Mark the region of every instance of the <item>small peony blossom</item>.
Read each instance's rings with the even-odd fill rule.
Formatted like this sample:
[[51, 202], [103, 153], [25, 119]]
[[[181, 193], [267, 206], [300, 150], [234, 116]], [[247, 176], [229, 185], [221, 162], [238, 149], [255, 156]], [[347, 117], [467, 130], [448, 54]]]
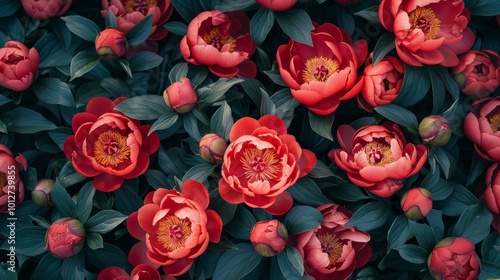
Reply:
[[35, 204], [39, 206], [46, 207], [52, 206], [53, 204], [50, 198], [50, 194], [52, 191], [54, 187], [55, 183], [55, 181], [51, 179], [42, 179], [37, 182], [35, 189], [31, 192], [32, 199]]
[[412, 188], [403, 194], [400, 201], [400, 205], [406, 217], [413, 220], [418, 220], [422, 219], [429, 213], [432, 208], [433, 202], [431, 194], [427, 189], [423, 188]]
[[179, 113], [186, 113], [192, 110], [196, 104], [198, 97], [192, 86], [190, 79], [184, 77], [179, 81], [173, 83], [164, 90], [163, 94], [163, 98], [167, 106]]
[[62, 258], [68, 258], [78, 254], [83, 247], [85, 239], [85, 230], [83, 225], [76, 219], [65, 217], [54, 222], [48, 229], [45, 236], [46, 242], [45, 249], [49, 251], [56, 256]]
[[451, 129], [448, 122], [444, 117], [437, 115], [431, 115], [426, 117], [420, 122], [419, 127], [419, 134], [424, 142], [437, 147], [442, 146], [447, 144], [451, 136]]
[[0, 86], [19, 92], [28, 89], [34, 81], [38, 70], [40, 59], [38, 51], [34, 48], [29, 49], [23, 43], [15, 41], [7, 41], [2, 49], [0, 47]]
[[114, 28], [106, 28], [97, 35], [95, 42], [95, 47], [97, 52], [102, 59], [107, 60], [113, 60], [118, 58], [122, 56], [127, 52], [128, 48], [128, 43], [126, 37], [124, 33]]
[[21, 3], [25, 11], [30, 17], [41, 20], [45, 20], [53, 17], [62, 15], [69, 9], [72, 4], [73, 0], [21, 0]]
[[227, 148], [227, 143], [225, 139], [218, 135], [213, 133], [209, 133], [202, 137], [199, 143], [199, 153], [201, 158], [208, 162], [212, 163], [217, 162], [221, 162], [223, 158], [225, 152]]
[[435, 280], [448, 279], [456, 279], [473, 280], [478, 278], [481, 268], [480, 260], [475, 250], [475, 245], [468, 239], [460, 237], [447, 237], [436, 244], [436, 245], [429, 256], [427, 262], [430, 274]]
[[20, 176], [20, 170], [27, 170], [27, 159], [21, 154], [14, 157], [13, 152], [6, 146], [0, 143], [0, 213], [9, 213], [9, 208], [13, 207], [12, 201], [16, 207], [23, 202], [25, 195], [25, 188]]
[[252, 229], [250, 233], [250, 240], [255, 249], [259, 254], [263, 256], [268, 257], [274, 256], [278, 254], [283, 250], [287, 243], [288, 239], [288, 235], [287, 230], [283, 223], [275, 219], [271, 220], [260, 221], [255, 224]]
[[298, 1], [296, 0], [256, 0], [257, 3], [263, 7], [274, 11], [284, 11], [289, 9]]

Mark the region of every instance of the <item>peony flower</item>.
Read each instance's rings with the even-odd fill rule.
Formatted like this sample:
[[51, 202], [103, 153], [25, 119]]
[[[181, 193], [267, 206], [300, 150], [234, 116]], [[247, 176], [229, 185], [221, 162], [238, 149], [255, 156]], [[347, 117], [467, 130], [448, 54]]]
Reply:
[[498, 86], [500, 82], [500, 56], [497, 52], [490, 50], [484, 50], [480, 51], [470, 50], [460, 57], [459, 64], [451, 69], [453, 75], [460, 87], [462, 92], [473, 99], [479, 99], [491, 96]]
[[463, 125], [464, 133], [469, 140], [474, 143], [475, 150], [480, 157], [486, 160], [493, 161], [500, 161], [500, 135], [497, 133], [500, 129], [500, 97], [496, 97], [494, 98], [483, 98], [472, 103], [470, 107], [470, 111], [465, 117]]
[[330, 279], [341, 280], [349, 279], [355, 268], [363, 267], [368, 261], [372, 254], [372, 250], [369, 244], [370, 236], [367, 232], [360, 231], [353, 227], [346, 227], [344, 226], [353, 214], [348, 209], [342, 206], [334, 204], [325, 204], [316, 208], [321, 212], [325, 219], [323, 223], [316, 229], [307, 231], [298, 235], [296, 239], [296, 247], [299, 252], [304, 258], [304, 266], [306, 274], [317, 280], [326, 280]]
[[95, 42], [95, 48], [100, 57], [105, 60], [113, 60], [122, 56], [127, 52], [128, 47], [128, 43], [126, 37], [124, 33], [114, 28], [106, 28], [97, 35]]
[[16, 91], [23, 91], [27, 89], [32, 85], [39, 67], [39, 56], [38, 51], [34, 48], [29, 49], [22, 43], [15, 41], [7, 41], [2, 49], [0, 47], [0, 86]]
[[345, 124], [340, 126], [337, 131], [337, 138], [341, 147], [340, 149], [333, 149], [328, 154], [329, 159], [335, 162], [338, 167], [346, 172], [352, 183], [360, 187], [363, 187], [372, 193], [381, 197], [388, 198], [401, 189], [403, 180], [418, 173], [427, 160], [427, 149], [423, 144], [415, 145], [407, 142], [401, 130], [397, 124], [387, 122], [382, 125], [376, 125], [366, 126], [356, 130], [350, 126]]
[[31, 192], [31, 196], [34, 203], [39, 206], [44, 207], [48, 207], [53, 205], [53, 204], [50, 198], [50, 194], [52, 191], [54, 187], [55, 183], [55, 181], [51, 179], [42, 179], [37, 182], [37, 183], [34, 190]]
[[69, 258], [79, 253], [83, 247], [85, 239], [85, 230], [83, 225], [76, 219], [66, 217], [58, 220], [51, 224], [47, 231], [45, 236], [46, 244], [45, 249], [50, 251], [51, 253], [60, 258]]
[[400, 205], [406, 217], [413, 220], [419, 220], [424, 218], [429, 213], [432, 208], [433, 202], [431, 193], [427, 189], [423, 188], [412, 188], [403, 194], [400, 201]]
[[10, 210], [15, 210], [18, 205], [24, 200], [25, 192], [24, 184], [20, 177], [19, 170], [27, 170], [27, 159], [21, 154], [15, 157], [13, 155], [9, 148], [2, 144], [0, 144], [0, 213], [9, 213]]
[[366, 66], [363, 73], [361, 95], [357, 95], [359, 106], [368, 112], [372, 112], [374, 107], [390, 104], [396, 99], [402, 86], [404, 73], [404, 65], [398, 58], [390, 56], [386, 56], [373, 67], [372, 62], [373, 52], [366, 61]]
[[447, 144], [451, 136], [451, 129], [448, 122], [444, 117], [437, 115], [431, 115], [426, 117], [420, 122], [419, 127], [419, 134], [422, 139], [425, 143], [428, 143], [433, 146], [439, 147]]
[[193, 88], [191, 82], [189, 78], [182, 78], [181, 81], [172, 83], [171, 85], [167, 87], [163, 93], [163, 98], [167, 106], [171, 108], [175, 111], [179, 113], [186, 113], [190, 111], [195, 105], [198, 99], [198, 97]]
[[152, 30], [149, 36], [149, 39], [154, 40], [160, 40], [166, 37], [168, 30], [163, 26], [171, 16], [173, 11], [173, 7], [171, 4], [171, 0], [151, 0], [147, 1], [141, 0], [130, 0], [126, 1], [120, 0], [101, 0], [102, 8], [101, 15], [106, 18], [108, 12], [112, 12], [117, 18], [117, 29], [124, 33], [126, 33], [139, 22], [147, 16], [152, 15]]
[[174, 276], [183, 275], [192, 265], [194, 259], [204, 253], [209, 242], [219, 242], [222, 229], [222, 221], [219, 215], [213, 210], [207, 210], [209, 203], [209, 195], [207, 190], [200, 182], [190, 179], [181, 185], [181, 191], [164, 189], [161, 188], [146, 195], [143, 207], [130, 215], [127, 221], [127, 227], [132, 236], [142, 241], [133, 247], [129, 257], [132, 264], [150, 263], [158, 266], [162, 266], [165, 273]]
[[486, 176], [486, 188], [484, 192], [484, 198], [486, 205], [491, 212], [495, 214], [500, 214], [500, 181], [499, 164], [500, 163], [496, 162], [487, 169]]
[[223, 158], [225, 152], [227, 148], [227, 144], [225, 139], [218, 135], [213, 133], [209, 133], [202, 137], [199, 143], [199, 153], [202, 158], [206, 161], [212, 163], [217, 162], [221, 162]]
[[475, 245], [468, 239], [460, 237], [447, 237], [436, 244], [436, 245], [429, 256], [427, 262], [431, 276], [435, 279], [459, 279], [470, 280], [477, 279], [480, 272], [481, 264], [478, 256], [475, 250]]
[[448, 67], [456, 66], [459, 62], [457, 55], [468, 51], [472, 46], [475, 40], [475, 36], [471, 30], [467, 25], [469, 21], [470, 14], [462, 0], [424, 0], [419, 2], [407, 0], [382, 0], [379, 6], [379, 18], [383, 26], [389, 31], [394, 33], [396, 37], [395, 42], [396, 50], [400, 58], [406, 63], [413, 66], [421, 66], [424, 64], [433, 65], [437, 64]]
[[244, 203], [253, 208], [262, 208], [271, 214], [280, 215], [285, 213], [292, 207], [293, 201], [291, 196], [286, 190], [296, 182], [299, 177], [303, 177], [313, 169], [316, 163], [316, 157], [311, 151], [301, 148], [293, 136], [287, 133], [287, 129], [283, 121], [276, 116], [266, 115], [257, 120], [249, 117], [244, 117], [235, 122], [230, 133], [230, 143], [224, 155], [221, 173], [223, 178], [219, 182], [219, 191], [223, 199], [232, 204]]
[[207, 65], [210, 71], [215, 75], [222, 78], [234, 77], [238, 75], [245, 77], [252, 78], [256, 77], [257, 69], [255, 63], [249, 59], [257, 47], [252, 40], [249, 33], [250, 25], [250, 21], [246, 14], [242, 11], [223, 12], [215, 10], [213, 11], [204, 11], [194, 18], [188, 25], [187, 35], [181, 40], [180, 47], [181, 52], [185, 60], [190, 63], [197, 65]]
[[86, 177], [94, 177], [93, 184], [98, 191], [109, 192], [119, 189], [125, 179], [131, 179], [143, 174], [149, 166], [149, 156], [159, 149], [159, 137], [155, 131], [148, 136], [150, 125], [141, 125], [139, 121], [131, 119], [112, 108], [126, 98], [120, 98], [113, 101], [103, 97], [95, 97], [88, 102], [86, 112], [78, 113], [72, 118], [72, 126], [74, 134], [66, 139], [63, 146], [66, 157], [72, 161], [73, 166], [77, 172]]
[[281, 45], [277, 51], [276, 58], [283, 81], [290, 87], [293, 97], [313, 112], [319, 115], [327, 115], [334, 112], [342, 100], [346, 100], [356, 96], [362, 88], [361, 78], [357, 74], [357, 68], [361, 65], [367, 54], [367, 44], [366, 40], [360, 40], [353, 44], [349, 34], [345, 31], [330, 23], [326, 23], [320, 26], [316, 25], [316, 29], [311, 32], [313, 47], [290, 40], [287, 45]]
[[160, 275], [156, 267], [146, 264], [140, 264], [135, 266], [130, 275], [126, 272], [123, 268], [115, 266], [109, 267], [101, 271], [98, 276], [97, 280], [175, 280], [175, 278], [171, 276], [167, 275]]
[[289, 9], [298, 1], [296, 0], [256, 0], [257, 3], [262, 6], [268, 9], [275, 11], [284, 11]]
[[284, 248], [287, 243], [288, 239], [288, 235], [287, 230], [283, 224], [279, 220], [273, 219], [275, 220], [266, 220], [257, 222], [253, 227], [250, 233], [250, 240], [255, 249], [259, 254], [263, 256], [268, 257], [274, 256], [280, 253]]
[[21, 0], [21, 3], [25, 11], [30, 17], [41, 20], [49, 19], [49, 18], [62, 15], [69, 9], [71, 5], [73, 0]]

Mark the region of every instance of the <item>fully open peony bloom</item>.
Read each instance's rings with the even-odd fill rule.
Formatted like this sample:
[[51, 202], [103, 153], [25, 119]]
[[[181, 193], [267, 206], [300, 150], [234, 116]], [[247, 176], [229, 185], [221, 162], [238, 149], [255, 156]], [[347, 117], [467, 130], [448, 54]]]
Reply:
[[242, 11], [223, 12], [215, 10], [213, 11], [204, 11], [194, 18], [188, 25], [187, 35], [181, 40], [180, 47], [181, 52], [185, 60], [190, 63], [197, 65], [207, 65], [210, 71], [217, 76], [223, 78], [235, 77], [237, 75], [250, 78], [254, 78], [257, 72], [257, 68], [254, 62], [248, 59], [255, 52], [256, 46], [252, 40], [250, 34], [250, 21], [247, 15]]
[[86, 235], [84, 227], [81, 222], [75, 219], [67, 217], [64, 217], [52, 223], [45, 233], [46, 245], [45, 249], [49, 251], [56, 256], [62, 258], [69, 258], [79, 253], [84, 246], [85, 236]]
[[449, 279], [472, 280], [476, 279], [479, 275], [481, 267], [480, 259], [475, 251], [475, 245], [468, 239], [460, 237], [447, 237], [436, 244], [436, 245], [429, 256], [427, 262], [431, 276], [435, 279]]
[[165, 273], [174, 276], [183, 275], [192, 265], [194, 259], [204, 253], [209, 242], [219, 242], [222, 229], [222, 221], [219, 215], [213, 210], [207, 210], [210, 198], [207, 189], [199, 182], [190, 179], [183, 183], [181, 191], [164, 189], [161, 188], [146, 195], [143, 207], [130, 215], [127, 221], [127, 227], [132, 236], [142, 241], [133, 247], [129, 255], [129, 259], [133, 265], [148, 263], [158, 266], [162, 266]]
[[37, 19], [44, 20], [53, 17], [57, 16], [62, 15], [69, 9], [71, 5], [73, 0], [21, 0], [22, 5], [26, 13], [31, 17]]
[[341, 169], [347, 172], [347, 174], [352, 183], [360, 187], [365, 187], [372, 193], [381, 197], [388, 198], [401, 189], [403, 180], [418, 173], [427, 160], [427, 150], [425, 146], [420, 144], [416, 145], [407, 142], [401, 130], [397, 124], [387, 122], [382, 125], [376, 125], [366, 126], [356, 130], [350, 126], [345, 124], [340, 126], [337, 131], [337, 138], [342, 148], [329, 151], [328, 157]]
[[35, 79], [39, 64], [39, 52], [34, 48], [28, 49], [25, 45], [20, 42], [14, 41], [7, 41], [2, 49], [0, 47], [0, 86], [16, 91], [23, 91], [29, 88]]
[[156, 268], [150, 265], [146, 264], [140, 264], [135, 266], [130, 275], [123, 268], [115, 266], [109, 267], [101, 271], [98, 276], [97, 280], [175, 280], [175, 278], [171, 276], [167, 275], [161, 275]]
[[353, 44], [349, 34], [345, 31], [330, 23], [326, 23], [317, 27], [311, 32], [313, 47], [290, 40], [287, 45], [281, 45], [277, 51], [276, 58], [282, 78], [289, 87], [294, 98], [318, 115], [328, 115], [335, 111], [342, 100], [346, 100], [356, 96], [360, 92], [362, 85], [361, 78], [357, 74], [357, 69], [365, 59], [368, 51], [366, 40], [360, 40]]
[[296, 247], [299, 252], [304, 258], [304, 265], [306, 274], [311, 276], [318, 280], [326, 280], [330, 279], [341, 280], [349, 279], [355, 268], [363, 267], [368, 261], [372, 254], [372, 250], [368, 243], [370, 240], [370, 235], [353, 227], [346, 227], [344, 226], [353, 214], [347, 208], [334, 204], [325, 204], [316, 208], [323, 214], [325, 220], [317, 229], [304, 232], [298, 235], [296, 239]]
[[13, 155], [11, 151], [7, 146], [0, 144], [0, 213], [9, 213], [9, 208], [15, 210], [18, 205], [24, 200], [25, 192], [24, 184], [19, 174], [21, 170], [26, 170], [27, 166], [27, 159], [21, 154], [15, 157]]
[[168, 30], [163, 26], [171, 16], [173, 11], [173, 5], [171, 5], [171, 0], [126, 0], [128, 1], [120, 0], [101, 0], [103, 10], [101, 12], [102, 17], [106, 17], [108, 12], [112, 12], [117, 18], [117, 29], [125, 33], [126, 33], [139, 22], [148, 15], [153, 15], [152, 24], [152, 30], [149, 39], [154, 40], [160, 40], [166, 37]]
[[304, 176], [312, 170], [316, 163], [316, 157], [311, 151], [301, 148], [292, 135], [287, 134], [287, 129], [283, 121], [275, 116], [267, 115], [257, 120], [247, 116], [238, 120], [233, 126], [230, 133], [230, 143], [225, 152], [221, 171], [222, 178], [219, 182], [219, 191], [223, 199], [230, 203], [237, 204], [244, 202], [248, 206], [255, 208], [262, 208], [272, 214], [280, 215], [285, 213], [292, 207], [293, 201], [291, 196], [286, 190], [296, 182], [298, 178]]
[[459, 63], [457, 55], [465, 52], [471, 48], [475, 40], [475, 36], [467, 25], [469, 21], [470, 14], [462, 0], [425, 0], [421, 1], [401, 0], [382, 0], [379, 9], [379, 17], [382, 24], [387, 30], [394, 33], [396, 37], [395, 42], [397, 52], [400, 58], [408, 64], [415, 66], [422, 66], [422, 64], [432, 65], [437, 64], [448, 67], [456, 66]]
[[143, 174], [149, 166], [149, 156], [159, 149], [159, 138], [155, 131], [148, 136], [150, 125], [141, 125], [139, 121], [131, 119], [112, 108], [126, 98], [119, 98], [114, 101], [103, 97], [95, 97], [88, 102], [86, 112], [78, 113], [72, 118], [72, 126], [74, 135], [67, 138], [64, 143], [64, 152], [67, 158], [71, 160], [76, 171], [85, 177], [94, 177], [93, 184], [98, 191], [110, 192], [119, 188], [125, 179], [131, 179]]

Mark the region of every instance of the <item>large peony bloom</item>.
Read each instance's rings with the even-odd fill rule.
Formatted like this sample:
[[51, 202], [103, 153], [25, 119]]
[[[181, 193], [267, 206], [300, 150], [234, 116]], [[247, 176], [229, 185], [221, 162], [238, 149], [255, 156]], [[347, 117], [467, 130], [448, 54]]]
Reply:
[[401, 130], [397, 124], [387, 122], [382, 125], [374, 125], [363, 127], [357, 130], [348, 125], [341, 125], [337, 131], [337, 138], [342, 148], [329, 151], [328, 157], [335, 162], [338, 167], [346, 172], [351, 182], [360, 187], [365, 187], [372, 193], [381, 197], [388, 198], [401, 189], [403, 180], [418, 173], [427, 160], [427, 149], [423, 144], [415, 145], [407, 142]]
[[146, 264], [140, 264], [135, 266], [130, 275], [123, 268], [115, 266], [109, 267], [101, 271], [98, 276], [97, 280], [175, 280], [175, 278], [171, 276], [167, 275], [161, 275], [156, 268], [150, 265]]
[[475, 251], [475, 245], [468, 239], [460, 237], [447, 237], [436, 244], [436, 245], [429, 256], [427, 262], [430, 274], [435, 279], [448, 279], [471, 280], [477, 279], [480, 273], [481, 267], [480, 259]]
[[349, 220], [352, 214], [347, 208], [334, 204], [325, 204], [316, 208], [323, 214], [325, 220], [317, 229], [304, 232], [298, 235], [296, 239], [296, 248], [303, 257], [304, 261], [305, 272], [317, 280], [326, 280], [330, 279], [341, 280], [349, 279], [355, 268], [363, 267], [371, 257], [372, 250], [368, 243], [370, 240], [370, 235], [353, 227], [346, 227], [344, 226]]
[[73, 136], [68, 137], [64, 143], [64, 154], [71, 160], [76, 171], [86, 177], [94, 177], [93, 184], [98, 191], [110, 192], [119, 188], [125, 179], [131, 179], [143, 174], [149, 166], [149, 156], [159, 149], [159, 138], [155, 131], [148, 136], [150, 125], [141, 125], [139, 121], [131, 119], [112, 108], [126, 98], [117, 98], [114, 102], [107, 98], [101, 97], [95, 97], [88, 102], [86, 112], [78, 113], [72, 119]]
[[29, 88], [35, 79], [39, 64], [39, 52], [34, 48], [28, 49], [25, 45], [20, 42], [14, 41], [9, 41], [5, 43], [3, 48], [0, 48], [0, 86], [16, 91], [23, 91]]
[[255, 52], [256, 46], [252, 40], [250, 34], [250, 21], [247, 15], [242, 11], [223, 12], [215, 10], [213, 11], [204, 11], [194, 18], [188, 25], [187, 35], [181, 40], [180, 47], [181, 52], [185, 60], [190, 63], [197, 65], [207, 65], [210, 71], [215, 75], [222, 78], [234, 77], [237, 75], [250, 78], [254, 78], [257, 72], [257, 68], [254, 62], [248, 59]]
[[130, 215], [127, 221], [127, 227], [132, 236], [142, 241], [133, 247], [129, 255], [129, 259], [133, 265], [145, 263], [163, 267], [164, 272], [173, 276], [183, 275], [192, 265], [194, 259], [204, 253], [209, 242], [219, 242], [222, 229], [222, 221], [219, 215], [213, 210], [207, 210], [210, 198], [207, 189], [199, 182], [190, 179], [183, 183], [181, 191], [164, 189], [161, 188], [146, 195], [143, 207]]
[[11, 151], [7, 146], [0, 144], [0, 213], [7, 213], [11, 210], [15, 211], [17, 206], [24, 200], [25, 194], [24, 182], [21, 180], [20, 173], [21, 170], [26, 170], [27, 166], [27, 160], [21, 153], [15, 157]]
[[382, 0], [379, 9], [379, 17], [382, 24], [387, 30], [394, 33], [396, 37], [395, 42], [396, 49], [399, 56], [405, 63], [415, 66], [422, 66], [422, 64], [434, 65], [438, 64], [443, 66], [450, 67], [457, 65], [459, 62], [457, 55], [465, 52], [471, 48], [475, 40], [475, 36], [467, 25], [469, 21], [470, 14], [462, 0], [425, 0], [421, 1], [399, 0]]
[[52, 17], [63, 15], [70, 7], [73, 1], [74, 0], [21, 0], [22, 5], [26, 13], [31, 17], [37, 19], [43, 20], [48, 19]]
[[365, 59], [368, 51], [366, 40], [360, 40], [353, 44], [349, 34], [345, 31], [330, 23], [317, 26], [311, 33], [313, 46], [302, 44], [290, 39], [287, 45], [281, 45], [277, 51], [276, 58], [282, 78], [289, 87], [294, 98], [318, 115], [328, 115], [335, 111], [341, 101], [355, 97], [360, 92], [362, 85], [361, 78], [357, 74], [357, 69]]
[[262, 208], [272, 214], [280, 215], [285, 213], [291, 208], [293, 201], [291, 196], [286, 190], [296, 182], [298, 178], [304, 176], [312, 170], [316, 163], [316, 157], [311, 151], [301, 148], [292, 135], [287, 134], [287, 129], [283, 121], [276, 116], [266, 115], [258, 120], [248, 117], [244, 117], [238, 120], [233, 126], [230, 133], [230, 143], [225, 152], [221, 171], [222, 178], [219, 182], [219, 191], [223, 199], [234, 204], [244, 203], [253, 208]]
[[151, 15], [153, 16], [152, 23], [152, 30], [149, 39], [152, 40], [160, 40], [166, 37], [168, 30], [163, 26], [171, 16], [173, 11], [173, 5], [171, 5], [171, 0], [151, 0], [147, 1], [139, 0], [101, 0], [102, 6], [101, 16], [106, 17], [108, 12], [112, 12], [117, 18], [117, 29], [124, 33], [126, 33], [145, 17]]

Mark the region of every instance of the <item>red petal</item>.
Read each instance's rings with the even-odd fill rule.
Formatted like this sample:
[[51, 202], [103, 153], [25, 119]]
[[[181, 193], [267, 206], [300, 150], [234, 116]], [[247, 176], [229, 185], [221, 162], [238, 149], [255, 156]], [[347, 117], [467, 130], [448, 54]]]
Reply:
[[259, 124], [268, 128], [274, 130], [279, 134], [277, 135], [282, 135], [287, 134], [287, 128], [284, 122], [279, 118], [273, 115], [265, 115], [258, 120]]
[[99, 117], [91, 113], [83, 112], [82, 113], [78, 113], [73, 116], [72, 121], [72, 129], [75, 134], [79, 127], [85, 123], [89, 122], [94, 123], [97, 119]]
[[172, 264], [163, 266], [163, 268], [164, 272], [172, 276], [178, 276], [183, 274], [188, 271], [190, 267], [191, 267], [194, 260], [192, 259], [187, 258], [183, 258], [178, 260]]
[[102, 173], [93, 178], [93, 183], [94, 187], [98, 190], [102, 192], [111, 192], [116, 190], [122, 186], [124, 179], [123, 177], [116, 176], [105, 173]]
[[108, 98], [102, 97], [96, 97], [91, 99], [88, 103], [86, 107], [86, 112], [99, 116], [105, 113], [114, 111], [113, 110], [113, 109], [116, 105], [113, 101]]
[[256, 64], [252, 61], [250, 60], [246, 60], [238, 65], [237, 67], [239, 70], [238, 75], [239, 75], [246, 78], [255, 78], [255, 77], [257, 73], [257, 68]]
[[97, 280], [104, 280], [115, 279], [121, 276], [125, 276], [127, 280], [128, 278], [129, 280], [129, 275], [125, 270], [121, 268], [116, 266], [111, 266], [113, 267], [109, 267], [101, 271], [98, 276]]
[[222, 180], [219, 180], [219, 192], [222, 198], [226, 201], [233, 204], [238, 204], [243, 202], [243, 197], [242, 193], [236, 191], [229, 186], [224, 179], [220, 179]]
[[305, 149], [303, 149], [300, 157], [298, 161], [298, 164], [300, 168], [300, 172], [299, 177], [301, 177], [305, 176], [315, 167], [317, 160], [316, 156], [315, 155], [312, 151]]
[[128, 257], [129, 261], [133, 266], [137, 266], [141, 264], [147, 264], [153, 267], [157, 268], [160, 266], [150, 261], [147, 255], [148, 250], [145, 242], [138, 242], [133, 246], [129, 252]]
[[291, 208], [293, 204], [293, 199], [290, 194], [286, 191], [276, 197], [276, 200], [274, 204], [269, 207], [264, 209], [266, 211], [274, 215], [282, 215], [289, 211]]
[[234, 123], [230, 132], [230, 140], [231, 142], [236, 140], [237, 139], [241, 136], [247, 135], [251, 135], [254, 130], [260, 127], [261, 127], [260, 123], [256, 120], [250, 117], [243, 117]]
[[215, 211], [211, 210], [207, 210], [206, 212], [207, 218], [207, 223], [206, 227], [209, 234], [209, 238], [210, 242], [217, 243], [220, 241], [222, 230], [223, 223], [221, 218]]
[[137, 211], [130, 214], [127, 220], [127, 229], [130, 234], [135, 238], [142, 241], [145, 241], [145, 236], [147, 232], [141, 227], [138, 221], [138, 213]]
[[141, 147], [141, 151], [144, 152], [148, 153], [150, 155], [154, 153], [158, 150], [160, 143], [159, 137], [157, 133], [155, 132], [151, 133], [148, 137], [147, 135], [151, 127], [150, 125], [143, 125], [138, 129], [140, 129], [142, 136], [143, 141]]
[[202, 209], [207, 209], [209, 204], [209, 196], [208, 191], [205, 186], [201, 183], [195, 180], [191, 179], [189, 179], [182, 184], [181, 188], [181, 192], [183, 196], [184, 197], [192, 200], [198, 203]]

